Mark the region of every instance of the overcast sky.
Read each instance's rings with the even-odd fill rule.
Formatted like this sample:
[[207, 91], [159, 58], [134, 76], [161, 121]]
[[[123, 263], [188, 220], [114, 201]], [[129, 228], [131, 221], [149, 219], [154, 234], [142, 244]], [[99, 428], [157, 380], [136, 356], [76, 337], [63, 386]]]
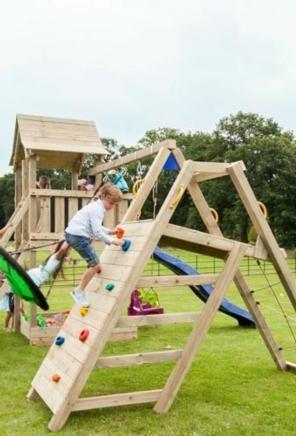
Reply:
[[211, 131], [221, 118], [239, 110], [258, 113], [266, 117], [273, 117], [283, 128], [295, 130], [296, 65], [295, 50], [296, 32], [296, 2], [290, 0], [162, 0], [10, 0], [0, 2], [0, 144], [1, 148], [0, 175], [10, 171], [8, 164], [11, 152], [16, 113], [92, 120], [96, 122], [100, 136], [115, 138], [120, 144], [133, 145], [143, 136], [146, 130], [161, 127], [173, 127], [185, 131]]

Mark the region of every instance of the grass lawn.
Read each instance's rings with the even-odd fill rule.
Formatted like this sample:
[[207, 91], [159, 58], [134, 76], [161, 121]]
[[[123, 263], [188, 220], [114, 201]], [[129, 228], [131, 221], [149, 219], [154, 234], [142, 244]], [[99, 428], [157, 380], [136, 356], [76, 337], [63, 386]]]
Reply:
[[[218, 313], [195, 361], [183, 384], [171, 409], [167, 414], [158, 415], [153, 412], [151, 404], [72, 413], [61, 434], [66, 435], [266, 435], [296, 435], [294, 411], [296, 404], [296, 374], [278, 371], [257, 330], [240, 328], [234, 319]], [[47, 425], [52, 413], [42, 401], [27, 402], [25, 397], [33, 377], [49, 347], [31, 347], [22, 335], [11, 333], [5, 333], [0, 329], [0, 366], [1, 370], [0, 389], [0, 435], [48, 435]], [[161, 364], [127, 368], [103, 369], [93, 371], [83, 392], [86, 396], [162, 388], [174, 364], [170, 362]], [[180, 324], [140, 328], [138, 340], [108, 344], [104, 351], [105, 355], [164, 350], [168, 345], [181, 349], [192, 328], [191, 324]], [[287, 360], [296, 362], [296, 343], [270, 289], [259, 290], [255, 295], [276, 339], [281, 347]], [[160, 301], [166, 312], [201, 311], [204, 306], [187, 287], [167, 288], [158, 291]], [[72, 307], [68, 287], [53, 289], [49, 302], [52, 310], [61, 310]], [[296, 331], [294, 313], [281, 286], [274, 285], [276, 296], [289, 321], [292, 332]], [[267, 284], [262, 274], [245, 277], [253, 289], [259, 289]], [[237, 290], [232, 286], [225, 296], [243, 307]], [[275, 283], [279, 280], [276, 275], [268, 274], [269, 283]], [[148, 265], [146, 273], [150, 274], [154, 266]], [[160, 274], [168, 274], [162, 266]], [[3, 315], [0, 314], [0, 323], [3, 324]]]

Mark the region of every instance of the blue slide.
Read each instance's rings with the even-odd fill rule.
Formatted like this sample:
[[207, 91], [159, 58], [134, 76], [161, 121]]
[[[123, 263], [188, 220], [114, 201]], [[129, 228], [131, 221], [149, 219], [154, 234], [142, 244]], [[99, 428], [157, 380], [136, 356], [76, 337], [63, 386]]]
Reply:
[[[153, 259], [159, 262], [164, 265], [176, 274], [179, 275], [199, 275], [200, 273], [177, 257], [168, 254], [164, 252], [158, 248], [155, 248], [153, 255]], [[222, 312], [236, 319], [240, 326], [248, 327], [252, 328], [256, 328], [255, 322], [249, 313], [245, 310], [233, 304], [227, 299], [223, 298], [222, 302], [219, 309]], [[190, 287], [197, 297], [201, 299], [204, 302], [206, 302], [213, 288], [209, 283], [208, 285], [190, 286]]]

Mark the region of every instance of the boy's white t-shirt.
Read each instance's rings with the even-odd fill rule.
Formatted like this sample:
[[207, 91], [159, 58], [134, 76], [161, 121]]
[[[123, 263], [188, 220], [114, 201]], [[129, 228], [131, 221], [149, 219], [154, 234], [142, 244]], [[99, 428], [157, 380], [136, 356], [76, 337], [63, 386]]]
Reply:
[[49, 280], [50, 276], [56, 271], [60, 264], [60, 261], [56, 259], [55, 255], [52, 255], [48, 260], [46, 264], [44, 265], [40, 265], [39, 267], [33, 268], [27, 271], [27, 273], [37, 286], [40, 286]]
[[104, 227], [102, 224], [104, 218], [105, 210], [103, 202], [99, 199], [90, 203], [78, 211], [70, 221], [67, 228], [65, 230], [66, 233], [78, 236], [83, 236], [92, 239], [96, 237], [100, 239], [104, 242], [109, 245], [111, 244], [113, 238], [108, 235], [111, 231], [111, 229]]

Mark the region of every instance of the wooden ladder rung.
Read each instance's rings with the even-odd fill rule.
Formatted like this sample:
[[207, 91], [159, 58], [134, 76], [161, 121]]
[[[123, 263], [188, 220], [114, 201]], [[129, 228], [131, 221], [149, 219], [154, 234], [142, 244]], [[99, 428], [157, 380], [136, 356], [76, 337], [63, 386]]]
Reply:
[[138, 404], [143, 403], [156, 402], [160, 396], [162, 391], [160, 388], [159, 390], [137, 391], [139, 392], [124, 393], [102, 396], [90, 397], [78, 399], [74, 405], [71, 411], [76, 411], [87, 410], [91, 409], [112, 407], [125, 405]]
[[200, 314], [199, 312], [181, 312], [179, 313], [157, 314], [146, 315], [128, 316], [124, 316], [120, 317], [117, 323], [117, 327], [138, 326], [150, 326], [167, 324], [178, 323], [183, 323], [192, 322], [196, 321]]
[[147, 364], [158, 363], [177, 360], [181, 355], [183, 349], [176, 349], [172, 350], [168, 350], [155, 352], [145, 353], [141, 353], [122, 355], [111, 356], [101, 357], [97, 360], [95, 367], [97, 368], [120, 367], [126, 366]]

